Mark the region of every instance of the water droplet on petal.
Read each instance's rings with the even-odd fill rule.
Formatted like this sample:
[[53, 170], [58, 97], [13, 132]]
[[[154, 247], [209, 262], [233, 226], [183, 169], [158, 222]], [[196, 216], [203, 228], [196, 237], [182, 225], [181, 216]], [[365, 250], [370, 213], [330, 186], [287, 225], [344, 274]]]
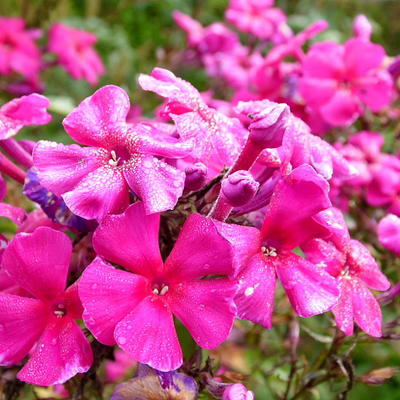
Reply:
[[120, 345], [124, 345], [127, 341], [127, 340], [126, 338], [121, 336], [121, 337], [118, 338], [118, 342]]

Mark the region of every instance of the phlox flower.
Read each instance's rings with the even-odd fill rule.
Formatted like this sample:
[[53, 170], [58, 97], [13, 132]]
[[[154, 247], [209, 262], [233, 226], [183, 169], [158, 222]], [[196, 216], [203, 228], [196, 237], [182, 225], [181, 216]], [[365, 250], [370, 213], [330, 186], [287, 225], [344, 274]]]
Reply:
[[316, 214], [330, 206], [328, 195], [328, 184], [309, 165], [302, 165], [293, 170], [288, 176], [284, 177], [276, 184], [270, 201], [265, 210], [265, 216], [261, 231], [255, 228], [219, 223], [219, 229], [222, 235], [230, 240], [234, 248], [235, 264], [240, 265], [237, 277], [239, 288], [234, 300], [238, 308], [238, 317], [258, 323], [268, 328], [272, 328], [272, 317], [276, 279], [278, 277], [296, 313], [304, 318], [324, 312], [334, 307], [339, 295], [336, 281], [327, 272], [293, 252], [296, 247], [316, 237], [326, 236], [329, 232], [324, 226], [315, 220]]
[[66, 25], [59, 23], [55, 23], [51, 28], [49, 34], [49, 42], [48, 46], [49, 50], [57, 55], [59, 62], [74, 79], [84, 79], [93, 85], [98, 84], [99, 76], [105, 73], [104, 67], [100, 58], [94, 48], [97, 39], [95, 34], [83, 30], [72, 28]]
[[8, 75], [14, 72], [20, 74], [33, 83], [38, 85], [38, 76], [41, 65], [41, 54], [30, 32], [25, 29], [25, 23], [23, 19], [17, 18], [12, 18], [0, 17], [0, 74]]
[[303, 77], [300, 83], [300, 91], [310, 109], [316, 109], [324, 120], [332, 126], [350, 126], [364, 111], [364, 106], [368, 107], [375, 113], [391, 103], [393, 91], [393, 84], [391, 76], [382, 66], [385, 55], [385, 51], [383, 47], [359, 38], [354, 38], [349, 40], [343, 45], [332, 42], [322, 42], [313, 45], [303, 60]]
[[225, 16], [228, 21], [244, 32], [248, 32], [261, 39], [268, 40], [278, 43], [290, 37], [292, 33], [286, 22], [287, 18], [283, 11], [278, 8], [273, 8], [274, 0], [230, 0], [228, 9], [226, 11]]
[[194, 140], [192, 156], [209, 166], [211, 160], [221, 168], [232, 165], [236, 158], [246, 138], [246, 131], [237, 119], [227, 117], [223, 114], [207, 106], [198, 91], [189, 83], [177, 77], [170, 71], [156, 67], [150, 75], [140, 75], [139, 83], [144, 90], [152, 91], [167, 99], [166, 110], [176, 125], [178, 133], [183, 140]]
[[305, 252], [308, 260], [318, 265], [338, 280], [340, 291], [338, 302], [332, 309], [338, 328], [348, 335], [353, 335], [354, 322], [364, 331], [370, 335], [377, 337], [381, 336], [382, 315], [379, 304], [368, 288], [383, 291], [389, 289], [390, 283], [380, 269], [378, 265], [367, 249], [361, 242], [351, 239], [341, 213], [336, 209], [331, 209], [322, 213], [322, 217], [319, 221], [324, 221], [326, 225], [332, 232], [331, 241], [320, 239], [315, 239], [305, 244], [302, 248]]
[[[187, 328], [199, 346], [209, 349], [215, 348], [226, 339], [231, 329], [236, 312], [233, 300], [236, 289], [235, 282], [226, 278], [199, 279], [211, 275], [233, 275], [232, 252], [229, 242], [220, 235], [211, 220], [196, 214], [191, 215], [184, 225], [172, 251], [164, 263], [161, 258], [158, 241], [159, 214], [145, 215], [142, 203], [138, 202], [129, 207], [124, 214], [106, 216], [93, 235], [94, 249], [99, 256], [84, 271], [79, 284], [79, 294], [84, 306], [84, 322], [97, 339], [107, 345], [117, 344], [134, 359], [162, 371], [170, 371], [182, 365], [182, 352], [174, 325], [173, 316], [177, 317]], [[123, 266], [127, 271], [115, 268], [104, 260]]]
[[130, 189], [143, 201], [147, 213], [160, 212], [174, 207], [183, 190], [185, 174], [164, 162], [159, 157], [177, 158], [187, 156], [191, 149], [191, 144], [170, 140], [161, 141], [161, 135], [155, 137], [150, 126], [143, 124], [130, 125], [125, 121], [130, 108], [129, 98], [123, 89], [116, 86], [105, 86], [86, 99], [63, 120], [64, 127], [71, 137], [80, 143], [91, 147], [81, 147], [77, 145], [65, 145], [47, 141], [40, 141], [33, 152], [34, 164], [38, 171], [40, 183], [57, 196], [61, 196], [70, 210], [75, 214], [87, 219], [101, 218], [108, 214], [122, 211], [129, 205]]
[[78, 297], [77, 284], [65, 289], [72, 249], [71, 241], [65, 234], [46, 227], [40, 227], [31, 234], [20, 233], [10, 242], [2, 257], [2, 268], [26, 293], [26, 297], [19, 296], [3, 292], [0, 293], [0, 365], [12, 365], [18, 363], [30, 353], [29, 359], [16, 377], [31, 384], [47, 386], [65, 382], [78, 373], [86, 372], [91, 366], [93, 357], [90, 345], [76, 321], [81, 318], [82, 308]]
[[46, 110], [50, 105], [49, 100], [43, 96], [36, 93], [16, 98], [0, 107], [0, 141], [11, 137], [17, 134], [24, 126], [39, 125], [43, 125], [49, 123], [51, 119], [51, 115]]

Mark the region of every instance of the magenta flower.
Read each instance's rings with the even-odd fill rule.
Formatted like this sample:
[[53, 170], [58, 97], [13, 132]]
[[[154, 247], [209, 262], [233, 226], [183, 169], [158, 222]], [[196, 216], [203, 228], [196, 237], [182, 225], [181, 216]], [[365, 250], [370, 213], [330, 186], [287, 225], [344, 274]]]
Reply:
[[58, 61], [73, 78], [78, 79], [84, 79], [93, 85], [97, 84], [100, 76], [105, 72], [102, 62], [94, 48], [97, 39], [95, 34], [86, 31], [73, 28], [60, 23], [55, 23], [51, 28], [49, 33], [50, 37], [49, 44], [49, 50], [58, 56]]
[[34, 83], [38, 84], [38, 76], [41, 65], [41, 54], [31, 34], [25, 28], [25, 23], [23, 19], [17, 18], [12, 18], [0, 17], [0, 74], [8, 75], [14, 72], [20, 74], [30, 81]]
[[163, 371], [176, 370], [182, 363], [182, 353], [173, 322], [173, 314], [185, 325], [197, 343], [204, 348], [215, 348], [226, 339], [231, 329], [236, 310], [232, 301], [237, 285], [226, 278], [198, 279], [209, 275], [229, 275], [233, 273], [230, 244], [218, 233], [212, 221], [197, 214], [191, 215], [185, 224], [171, 253], [164, 264], [161, 258], [158, 244], [159, 214], [145, 215], [142, 203], [138, 202], [130, 206], [124, 214], [108, 216], [101, 222], [93, 237], [93, 243], [96, 253], [107, 260], [125, 268], [131, 272], [116, 269], [99, 257], [84, 271], [79, 284], [79, 293], [85, 309], [84, 318], [86, 325], [100, 342], [109, 345], [117, 344], [136, 360]]
[[164, 162], [159, 157], [177, 158], [187, 156], [191, 148], [191, 144], [175, 142], [170, 140], [160, 141], [160, 135], [156, 138], [152, 136], [152, 130], [150, 126], [143, 124], [130, 125], [125, 121], [130, 108], [129, 99], [125, 91], [116, 86], [105, 86], [86, 99], [70, 114], [65, 118], [63, 123], [66, 130], [77, 142], [93, 147], [82, 147], [75, 145], [65, 145], [47, 141], [40, 141], [34, 151], [33, 158], [41, 184], [58, 196], [62, 197], [70, 210], [75, 214], [87, 219], [101, 218], [110, 213], [122, 212], [128, 205], [130, 188], [143, 202], [147, 213], [161, 212], [174, 207], [183, 190], [185, 178], [185, 174]]
[[254, 400], [254, 393], [246, 388], [244, 385], [240, 384], [234, 384], [228, 386], [223, 393], [223, 395], [222, 400]]
[[37, 94], [30, 94], [30, 95], [19, 97], [21, 98], [16, 98], [0, 107], [0, 141], [11, 137], [17, 134], [24, 126], [37, 125], [43, 125], [49, 123], [51, 119], [51, 115], [46, 110], [50, 105], [49, 100], [44, 96]]
[[18, 233], [3, 253], [2, 266], [12, 279], [27, 293], [27, 298], [2, 292], [0, 296], [0, 365], [12, 365], [18, 363], [30, 353], [30, 358], [17, 376], [21, 380], [32, 384], [46, 386], [64, 382], [78, 373], [86, 372], [91, 366], [93, 357], [90, 344], [76, 321], [81, 318], [82, 310], [77, 291], [77, 284], [65, 289], [72, 249], [71, 243], [67, 235], [46, 227], [41, 227], [31, 234]]
[[143, 89], [155, 92], [168, 100], [166, 108], [176, 125], [179, 134], [183, 140], [194, 139], [194, 145], [192, 156], [203, 162], [207, 165], [210, 158], [214, 158], [216, 163], [220, 163], [220, 167], [232, 165], [245, 141], [246, 132], [237, 119], [227, 117], [206, 105], [199, 92], [189, 83], [177, 77], [170, 71], [156, 67], [150, 75], [140, 75], [139, 83]]
[[239, 317], [259, 323], [268, 328], [272, 327], [272, 316], [276, 278], [278, 276], [297, 314], [303, 317], [307, 317], [327, 311], [336, 303], [339, 293], [336, 281], [327, 272], [292, 252], [296, 247], [314, 238], [327, 235], [329, 231], [314, 219], [317, 213], [330, 206], [328, 195], [328, 184], [307, 164], [293, 170], [291, 174], [279, 181], [276, 185], [270, 202], [265, 211], [265, 218], [261, 231], [255, 228], [223, 224], [218, 225], [221, 233], [230, 240], [234, 247], [235, 260], [242, 267], [238, 275], [239, 289], [235, 298]]
[[356, 120], [363, 112], [364, 105], [368, 107], [375, 113], [391, 103], [393, 88], [393, 84], [391, 76], [382, 66], [386, 51], [380, 46], [365, 40], [356, 38], [348, 40], [343, 46], [333, 42], [323, 42], [313, 45], [303, 61], [303, 69], [304, 75], [300, 84], [300, 90], [302, 95], [310, 108], [317, 110], [325, 121], [334, 126], [348, 126]]
[[226, 12], [225, 16], [228, 21], [244, 32], [248, 32], [261, 39], [270, 40], [278, 43], [290, 37], [292, 33], [286, 22], [287, 18], [281, 9], [277, 8], [273, 8], [274, 0], [230, 0], [229, 7]]
[[338, 302], [332, 309], [338, 328], [348, 335], [353, 335], [354, 322], [364, 331], [372, 336], [381, 337], [382, 316], [379, 304], [368, 288], [376, 290], [386, 290], [390, 287], [390, 283], [384, 275], [366, 247], [359, 241], [350, 239], [346, 226], [340, 211], [333, 209], [331, 213], [326, 213], [324, 217], [326, 224], [332, 231], [332, 242], [316, 239], [305, 244], [302, 248], [306, 253], [308, 259], [321, 267], [338, 280], [340, 291]]
[[378, 225], [377, 230], [379, 241], [383, 247], [394, 253], [398, 256], [400, 256], [400, 219], [397, 215], [390, 214], [381, 219]]

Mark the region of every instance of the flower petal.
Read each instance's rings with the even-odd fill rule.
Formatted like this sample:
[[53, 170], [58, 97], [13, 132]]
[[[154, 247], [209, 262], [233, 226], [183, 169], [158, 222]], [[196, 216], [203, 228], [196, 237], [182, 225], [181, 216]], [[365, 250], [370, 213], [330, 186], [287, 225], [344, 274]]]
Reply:
[[90, 344], [79, 326], [73, 319], [67, 318], [60, 318], [54, 317], [47, 326], [41, 337], [30, 358], [17, 376], [20, 380], [34, 385], [47, 386], [63, 383], [78, 373], [84, 373], [89, 369], [93, 361], [93, 356]]
[[177, 202], [183, 191], [185, 178], [185, 173], [152, 156], [144, 156], [139, 159], [133, 160], [131, 165], [126, 165], [123, 170], [124, 176], [130, 187], [143, 202], [147, 214], [155, 213], [173, 209]]
[[274, 300], [276, 281], [276, 275], [273, 260], [272, 258], [267, 259], [260, 252], [253, 257], [241, 272], [239, 276], [239, 288], [234, 300], [238, 309], [238, 318], [248, 320], [262, 325], [268, 329], [272, 328], [272, 316], [274, 305]]
[[352, 287], [348, 279], [341, 279], [339, 282], [340, 293], [341, 292], [338, 302], [332, 309], [335, 319], [337, 325], [339, 329], [345, 333], [345, 335], [350, 336], [354, 333], [354, 314], [352, 296]]
[[129, 205], [129, 194], [127, 185], [121, 171], [117, 168], [108, 165], [104, 165], [86, 175], [74, 189], [62, 195], [62, 197], [69, 209], [75, 214], [87, 219], [101, 219], [108, 214], [121, 212]]
[[40, 183], [58, 196], [73, 189], [83, 178], [101, 165], [100, 155], [96, 149], [81, 147], [77, 145], [65, 145], [47, 141], [39, 141], [33, 152], [33, 159], [34, 165], [37, 169]]
[[180, 232], [179, 236], [165, 264], [167, 275], [174, 281], [178, 281], [189, 280], [199, 278], [208, 275], [229, 275], [233, 274], [233, 253], [229, 242], [218, 231], [212, 219], [196, 214], [192, 214], [186, 221]]
[[286, 292], [293, 307], [298, 315], [302, 317], [308, 317], [328, 311], [337, 303], [340, 294], [337, 281], [322, 268], [318, 267], [301, 257], [294, 254], [290, 254], [280, 258], [280, 262], [276, 264], [276, 272]]
[[15, 364], [22, 360], [28, 353], [39, 338], [47, 323], [48, 309], [43, 302], [35, 299], [8, 294], [4, 292], [0, 294], [0, 365], [10, 365]]
[[[124, 267], [133, 272], [146, 276], [153, 276], [162, 269], [163, 264], [160, 253], [159, 246], [158, 237], [160, 218], [159, 213], [146, 215], [144, 210], [143, 203], [138, 202], [128, 207], [124, 213], [119, 215], [111, 215], [104, 218], [95, 232], [93, 236], [93, 245], [97, 254], [114, 263]], [[125, 238], [122, 246], [121, 238]]]
[[202, 348], [213, 349], [220, 345], [227, 337], [231, 330], [236, 311], [233, 299], [237, 289], [236, 283], [227, 279], [218, 279], [196, 280], [179, 284], [173, 287], [168, 297], [168, 302], [174, 315], [185, 325], [195, 340]]
[[64, 127], [73, 139], [80, 143], [85, 145], [112, 149], [112, 145], [126, 130], [126, 118], [130, 108], [129, 98], [125, 91], [117, 86], [109, 85], [103, 87], [98, 90], [91, 96], [82, 101], [63, 121]]
[[85, 310], [83, 317], [86, 325], [96, 338], [102, 343], [109, 345], [115, 344], [114, 335], [115, 326], [141, 301], [144, 296], [144, 289], [147, 282], [143, 277], [117, 269], [104, 262], [100, 258], [96, 258], [85, 270], [78, 283], [79, 295]]
[[139, 305], [116, 326], [115, 333], [115, 338], [120, 347], [136, 360], [161, 371], [169, 371], [174, 370], [181, 366], [182, 362], [182, 353], [174, 325], [172, 314], [168, 306], [155, 295], [146, 297]]
[[34, 296], [41, 299], [55, 300], [64, 292], [72, 250], [72, 245], [70, 240], [66, 234], [47, 227], [39, 227], [32, 234], [18, 233], [5, 250], [2, 259], [3, 267], [8, 274], [12, 276], [16, 283]]

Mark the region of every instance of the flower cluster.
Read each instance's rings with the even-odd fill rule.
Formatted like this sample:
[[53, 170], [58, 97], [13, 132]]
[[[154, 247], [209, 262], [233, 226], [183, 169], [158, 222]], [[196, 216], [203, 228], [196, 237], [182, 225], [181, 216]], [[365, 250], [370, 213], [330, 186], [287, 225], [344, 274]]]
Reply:
[[[371, 253], [372, 246], [350, 235], [355, 201], [365, 201], [372, 209], [392, 213], [370, 228], [384, 247], [400, 256], [400, 158], [382, 151], [384, 139], [380, 133], [368, 130], [357, 132], [345, 130], [359, 119], [388, 107], [396, 95], [393, 78], [385, 66], [385, 50], [370, 41], [370, 25], [364, 16], [355, 20], [353, 37], [344, 44], [317, 42], [305, 54], [302, 45], [328, 26], [323, 20], [294, 35], [283, 12], [273, 6], [273, 1], [232, 0], [226, 13], [227, 22], [260, 40], [260, 46], [251, 49], [240, 43], [238, 35], [219, 22], [205, 28], [200, 23], [177, 11], [173, 17], [188, 35], [188, 44], [212, 77], [222, 78], [234, 91], [230, 102], [216, 101], [167, 69], [158, 68], [137, 78], [141, 89], [159, 94], [163, 101], [154, 118], [132, 117], [129, 96], [121, 87], [108, 84], [77, 105], [63, 120], [64, 131], [78, 144], [67, 145], [42, 139], [37, 143], [13, 138], [24, 126], [49, 124], [49, 99], [36, 93], [14, 99], [0, 107], [0, 171], [24, 186], [22, 191], [37, 207], [29, 213], [13, 205], [0, 203], [0, 214], [18, 225], [14, 238], [1, 236], [0, 293], [0, 366], [19, 366], [18, 379], [37, 386], [61, 385], [76, 375], [98, 367], [100, 349], [116, 349], [115, 359], [106, 366], [109, 381], [116, 380], [137, 362], [135, 377], [117, 386], [112, 399], [196, 399], [200, 388], [223, 400], [255, 398], [239, 380], [228, 383], [182, 353], [182, 332], [190, 336], [198, 352], [202, 349], [213, 350], [234, 335], [236, 320], [246, 320], [274, 330], [280, 307], [285, 307], [293, 318], [306, 318], [332, 311], [332, 322], [344, 336], [352, 336], [356, 326], [372, 337], [383, 336], [382, 308], [371, 290], [386, 291], [392, 286]], [[92, 47], [96, 36], [58, 24], [51, 27], [49, 49], [72, 76], [96, 83], [104, 68]], [[28, 78], [38, 78], [41, 54], [20, 19], [0, 19], [0, 51], [7, 51], [9, 62], [0, 73], [18, 72]], [[333, 128], [344, 130], [330, 142], [313, 134]], [[1, 201], [8, 191], [2, 178]], [[36, 67], [21, 61], [23, 54]]]

